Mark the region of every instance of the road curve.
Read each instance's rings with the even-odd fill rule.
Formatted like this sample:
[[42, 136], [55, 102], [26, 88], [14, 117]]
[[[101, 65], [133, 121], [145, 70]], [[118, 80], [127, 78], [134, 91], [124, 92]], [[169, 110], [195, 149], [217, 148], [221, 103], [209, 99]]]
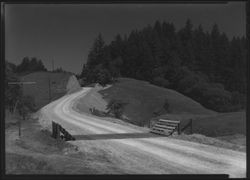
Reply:
[[[79, 98], [87, 95], [91, 92], [91, 88], [83, 88], [83, 89], [75, 93], [67, 95], [53, 102], [42, 108], [41, 113], [45, 116], [47, 120], [52, 120], [59, 123], [72, 134], [79, 138], [79, 141], [84, 141], [84, 139], [99, 138], [108, 141], [115, 147], [121, 146], [124, 147], [129, 147], [128, 151], [134, 151], [143, 153], [155, 161], [158, 161], [164, 164], [165, 169], [161, 166], [163, 174], [229, 174], [229, 176], [233, 178], [237, 177], [246, 177], [246, 153], [231, 150], [187, 141], [179, 140], [171, 138], [158, 136], [127, 126], [103, 120], [88, 114], [75, 112], [73, 107]], [[133, 157], [138, 159], [138, 166], [140, 166], [140, 159], [137, 157]]]

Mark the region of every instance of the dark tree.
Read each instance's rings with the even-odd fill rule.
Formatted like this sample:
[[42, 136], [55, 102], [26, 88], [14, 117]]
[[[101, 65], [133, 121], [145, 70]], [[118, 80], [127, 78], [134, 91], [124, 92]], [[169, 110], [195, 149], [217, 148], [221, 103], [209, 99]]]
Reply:
[[106, 109], [109, 111], [106, 113], [111, 114], [112, 114], [117, 118], [121, 118], [124, 110], [124, 108], [126, 104], [127, 103], [125, 103], [120, 100], [113, 100], [115, 99], [112, 100], [108, 103]]
[[148, 81], [156, 85], [174, 89], [194, 99], [199, 102], [204, 106], [220, 112], [233, 111], [245, 107], [244, 97], [246, 96], [246, 59], [247, 47], [246, 38], [235, 37], [230, 41], [225, 33], [221, 32], [217, 24], [214, 24], [211, 31], [205, 32], [200, 24], [197, 28], [193, 27], [191, 20], [188, 19], [183, 27], [177, 33], [173, 24], [171, 23], [156, 21], [153, 26], [149, 25], [141, 30], [133, 30], [122, 38], [119, 34], [106, 46], [101, 35], [98, 36], [89, 54], [87, 63], [83, 68], [81, 75], [88, 82], [98, 82], [104, 84], [113, 81], [109, 80], [120, 76], [134, 78]]
[[9, 85], [8, 82], [18, 82], [19, 80], [18, 76], [14, 73], [16, 67], [15, 65], [8, 62], [6, 62], [5, 75], [5, 106], [11, 111], [9, 112], [13, 112], [14, 108], [15, 105], [19, 97], [21, 97], [22, 94], [20, 85]]
[[28, 57], [24, 57], [26, 58], [23, 58], [22, 62], [18, 65], [17, 66], [15, 70], [16, 73], [20, 73], [23, 74], [39, 71], [47, 71], [47, 70], [43, 64], [41, 60], [37, 60], [37, 58], [33, 57], [32, 59], [31, 57], [31, 61]]
[[104, 59], [104, 49], [105, 43], [103, 39], [101, 34], [99, 34], [97, 38], [96, 38], [92, 47], [89, 53], [87, 62], [87, 66], [90, 68], [91, 68], [99, 64], [102, 64]]

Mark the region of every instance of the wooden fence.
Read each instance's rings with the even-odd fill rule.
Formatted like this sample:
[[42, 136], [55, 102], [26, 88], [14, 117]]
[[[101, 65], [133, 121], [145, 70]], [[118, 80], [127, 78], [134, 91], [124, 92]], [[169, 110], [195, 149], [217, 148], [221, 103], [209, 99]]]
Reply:
[[53, 120], [52, 122], [52, 137], [56, 139], [59, 139], [60, 138], [66, 141], [75, 140], [75, 138], [68, 132], [59, 124], [54, 122]]
[[166, 136], [172, 135], [175, 131], [178, 132], [178, 136], [179, 135], [185, 130], [189, 127], [190, 127], [190, 131], [192, 135], [192, 119], [190, 119], [188, 123], [182, 128], [180, 128], [180, 121], [174, 120], [159, 119], [151, 128], [151, 132], [154, 133], [164, 135], [168, 135]]

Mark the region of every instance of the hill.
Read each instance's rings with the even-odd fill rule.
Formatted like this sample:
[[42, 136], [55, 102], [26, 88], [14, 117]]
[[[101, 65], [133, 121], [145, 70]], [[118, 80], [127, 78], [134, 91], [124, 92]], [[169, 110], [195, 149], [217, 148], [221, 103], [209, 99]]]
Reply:
[[[193, 133], [201, 134], [212, 137], [228, 136], [228, 138], [224, 137], [229, 140], [234, 138], [230, 137], [233, 135], [240, 135], [238, 134], [246, 135], [246, 114], [245, 110], [240, 112], [220, 113], [219, 113], [215, 115], [203, 115], [203, 116], [191, 114], [165, 114], [153, 119], [157, 119], [162, 118], [167, 119], [180, 120], [181, 122], [181, 127], [185, 126], [188, 122], [191, 117], [193, 120]], [[187, 128], [186, 132], [188, 133], [189, 131]]]
[[[181, 120], [181, 128], [187, 124], [192, 117], [193, 121], [193, 133], [197, 134], [201, 134], [212, 137], [218, 137], [230, 141], [233, 139], [238, 139], [239, 134], [245, 136], [246, 132], [246, 111], [225, 113], [218, 113], [205, 108], [195, 101], [173, 90], [159, 87], [144, 81], [126, 78], [119, 78], [117, 83], [114, 84], [110, 87], [103, 90], [97, 87], [93, 88], [89, 94], [78, 101], [76, 109], [80, 112], [90, 113], [88, 109], [94, 107], [104, 112], [108, 101], [112, 99], [119, 99], [127, 103], [124, 110], [124, 115], [129, 118], [128, 122], [141, 126], [147, 126], [150, 120], [152, 122], [161, 118], [176, 120]], [[168, 99], [170, 112], [167, 112], [162, 109], [165, 99]], [[188, 128], [184, 131], [188, 134], [190, 133]], [[159, 116], [153, 112], [160, 112]]]
[[85, 79], [86, 83], [92, 83], [97, 82], [104, 85], [109, 83], [113, 78], [120, 77], [127, 77], [147, 81], [158, 86], [169, 88], [177, 91], [193, 99], [209, 109], [219, 112], [233, 112], [246, 109], [246, 87], [247, 83], [246, 74], [246, 55], [247, 49], [245, 37], [235, 37], [229, 40], [225, 33], [220, 32], [218, 27], [215, 23], [209, 32], [204, 32], [201, 25], [197, 29], [192, 27], [191, 21], [187, 20], [185, 26], [176, 32], [175, 27], [171, 23], [156, 21], [154, 25], [149, 25], [145, 28], [133, 30], [125, 36], [117, 35], [110, 43], [106, 43], [100, 33], [95, 40], [87, 57], [87, 61], [83, 68], [80, 77]]
[[29, 95], [35, 98], [35, 102], [38, 109], [51, 101], [56, 99], [64, 95], [68, 92], [76, 90], [81, 87], [80, 86], [76, 78], [72, 74], [68, 73], [62, 73], [42, 72], [35, 72], [23, 76], [21, 77], [22, 81], [29, 81], [36, 82], [36, 84], [27, 85], [23, 85], [23, 92], [25, 95]]
[[163, 110], [164, 103], [166, 99], [168, 100], [170, 113], [179, 114], [185, 114], [186, 113], [198, 115], [214, 115], [218, 113], [207, 109], [195, 101], [173, 90], [168, 89], [159, 87], [151, 84], [147, 82], [133, 79], [125, 78], [119, 78], [117, 83], [116, 83], [111, 87], [107, 89], [100, 91], [99, 92], [103, 95], [104, 99], [108, 101], [112, 99], [119, 99], [126, 103], [128, 103], [125, 107], [124, 114], [134, 123], [143, 126], [149, 123], [150, 119], [156, 116], [154, 112], [159, 112], [163, 114], [167, 112]]

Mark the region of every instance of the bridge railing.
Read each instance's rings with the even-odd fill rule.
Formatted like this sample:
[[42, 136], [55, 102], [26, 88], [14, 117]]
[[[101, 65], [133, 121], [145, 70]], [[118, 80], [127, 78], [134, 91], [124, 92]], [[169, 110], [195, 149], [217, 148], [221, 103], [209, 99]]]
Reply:
[[52, 123], [52, 137], [56, 139], [60, 139], [60, 138], [66, 141], [73, 140], [75, 140], [75, 138], [67, 131], [59, 124], [54, 122], [53, 120]]

